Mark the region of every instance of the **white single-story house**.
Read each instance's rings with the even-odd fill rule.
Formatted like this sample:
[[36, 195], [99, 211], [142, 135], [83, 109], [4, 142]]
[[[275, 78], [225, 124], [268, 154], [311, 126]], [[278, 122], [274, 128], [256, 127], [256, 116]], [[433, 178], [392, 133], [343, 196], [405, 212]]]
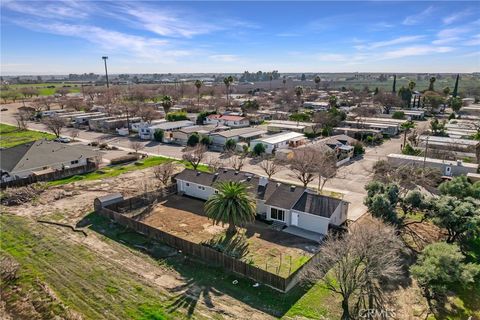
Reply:
[[194, 125], [187, 127], [183, 127], [172, 132], [172, 142], [181, 145], [186, 145], [188, 140], [194, 133], [198, 134], [202, 138], [210, 135], [210, 133], [217, 132], [230, 129], [226, 126], [204, 125]]
[[438, 169], [442, 175], [447, 176], [454, 176], [465, 175], [469, 173], [477, 173], [478, 168], [478, 164], [461, 162], [461, 160], [454, 161], [450, 160], [443, 160], [426, 157], [426, 158], [419, 156], [414, 156], [399, 154], [388, 154], [387, 159], [388, 163], [395, 167], [399, 167], [404, 166], [411, 165], [420, 167], [424, 165], [429, 168]]
[[393, 136], [397, 135], [400, 131], [399, 127], [401, 127], [397, 124], [392, 124], [376, 122], [365, 122], [358, 120], [345, 120], [347, 121], [343, 121], [343, 124], [348, 127], [362, 129], [368, 129], [377, 130], [381, 132], [381, 133], [389, 136]]
[[40, 175], [55, 171], [84, 166], [90, 163], [98, 164], [101, 159], [101, 153], [89, 147], [81, 145], [69, 145], [57, 142], [46, 140], [39, 140], [35, 141], [0, 150], [0, 165], [1, 181], [4, 182], [28, 177], [32, 175]]
[[221, 169], [215, 173], [207, 173], [186, 169], [175, 176], [178, 193], [204, 200], [207, 200], [218, 191], [215, 187], [218, 182], [227, 181], [233, 181], [242, 182], [248, 185], [252, 196], [256, 201], [256, 212], [259, 217], [287, 227], [284, 231], [294, 233], [294, 229], [301, 229], [317, 235], [316, 239], [319, 240], [328, 233], [329, 226], [340, 226], [347, 220], [348, 202], [335, 198], [319, 195], [313, 191], [299, 186], [289, 185], [250, 173], [231, 170]]
[[167, 122], [167, 120], [165, 119], [156, 119], [149, 122], [142, 121], [137, 123], [133, 123], [131, 126], [131, 131], [136, 132], [138, 133], [141, 127], [146, 127], [157, 124]]
[[250, 149], [253, 150], [256, 144], [262, 143], [265, 147], [265, 152], [268, 154], [273, 154], [276, 150], [288, 148], [294, 148], [304, 144], [307, 140], [306, 136], [301, 133], [297, 132], [283, 132], [278, 134], [267, 136], [261, 138], [255, 139], [250, 142]]
[[194, 122], [187, 120], [181, 120], [183, 121], [163, 122], [155, 124], [145, 124], [144, 126], [140, 126], [138, 133], [140, 138], [146, 140], [154, 140], [154, 135], [156, 130], [160, 130], [164, 132], [164, 139], [163, 137], [164, 142], [171, 142], [172, 138], [172, 132], [181, 128], [186, 127], [193, 126]]
[[249, 142], [253, 139], [263, 136], [266, 132], [265, 130], [257, 128], [251, 127], [244, 128], [234, 129], [212, 133], [210, 135], [212, 142], [211, 148], [214, 149], [223, 150], [226, 142], [231, 139], [236, 142]]
[[212, 114], [208, 116], [204, 119], [204, 124], [209, 125], [220, 125], [227, 126], [233, 128], [239, 128], [248, 127], [250, 124], [248, 118], [242, 116], [234, 115], [228, 115]]
[[77, 126], [88, 125], [90, 119], [101, 118], [106, 116], [106, 114], [101, 112], [94, 112], [90, 113], [87, 113], [76, 116], [72, 118], [72, 122], [74, 122], [74, 126]]
[[289, 131], [301, 133], [313, 133], [316, 125], [315, 123], [299, 122], [295, 121], [281, 120], [272, 120], [268, 121], [267, 128], [268, 131], [273, 133], [285, 131]]

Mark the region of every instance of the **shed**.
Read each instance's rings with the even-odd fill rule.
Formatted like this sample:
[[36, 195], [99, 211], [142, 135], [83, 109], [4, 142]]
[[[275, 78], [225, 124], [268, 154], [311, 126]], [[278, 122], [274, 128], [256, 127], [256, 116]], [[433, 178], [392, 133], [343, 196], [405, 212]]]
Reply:
[[120, 202], [124, 200], [123, 195], [120, 193], [113, 193], [101, 197], [97, 197], [94, 201], [94, 208], [96, 211], [101, 209], [109, 205], [114, 204]]

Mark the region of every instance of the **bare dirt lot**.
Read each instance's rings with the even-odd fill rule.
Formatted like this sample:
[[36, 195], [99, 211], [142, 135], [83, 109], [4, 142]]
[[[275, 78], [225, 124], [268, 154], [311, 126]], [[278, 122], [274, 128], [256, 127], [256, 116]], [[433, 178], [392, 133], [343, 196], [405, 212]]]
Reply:
[[260, 222], [249, 223], [243, 228], [239, 228], [239, 234], [233, 239], [226, 239], [225, 232], [227, 226], [215, 225], [205, 216], [203, 211], [204, 201], [177, 195], [173, 195], [155, 206], [142, 222], [177, 236], [196, 243], [208, 243], [212, 245], [229, 246], [235, 256], [266, 270], [286, 276], [293, 272], [309, 259], [318, 248], [318, 244], [314, 242], [270, 228], [268, 224]]

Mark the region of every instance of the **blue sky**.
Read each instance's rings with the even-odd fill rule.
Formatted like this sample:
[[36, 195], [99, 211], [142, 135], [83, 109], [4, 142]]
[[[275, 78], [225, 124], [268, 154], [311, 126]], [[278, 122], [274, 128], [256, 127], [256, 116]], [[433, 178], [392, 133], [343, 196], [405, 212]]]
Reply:
[[226, 2], [88, 1], [83, 0], [29, 1], [1, 0], [1, 74], [58, 74], [92, 72], [99, 73], [103, 72], [101, 56], [108, 55], [110, 73], [224, 72], [237, 72], [275, 69], [284, 72], [467, 72], [480, 71], [480, 2], [443, 1], [429, 2], [355, 1], [319, 2]]

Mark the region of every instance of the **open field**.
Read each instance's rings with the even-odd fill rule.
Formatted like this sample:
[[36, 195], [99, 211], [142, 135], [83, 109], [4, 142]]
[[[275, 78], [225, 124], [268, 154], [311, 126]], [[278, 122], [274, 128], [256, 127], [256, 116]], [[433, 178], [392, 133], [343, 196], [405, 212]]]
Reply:
[[[81, 91], [81, 85], [77, 84], [73, 84], [67, 83], [69, 84], [59, 83], [39, 83], [35, 84], [12, 84], [7, 86], [8, 90], [18, 90], [24, 87], [30, 87], [37, 88], [39, 92], [39, 95], [43, 96], [47, 96], [55, 94], [55, 90], [60, 87], [67, 86], [70, 90], [71, 93], [77, 93]], [[6, 88], [2, 88], [3, 91]]]
[[314, 242], [283, 232], [271, 229], [269, 225], [258, 221], [248, 224], [243, 228], [239, 228], [238, 234], [232, 238], [227, 237], [225, 233], [227, 226], [215, 225], [205, 216], [203, 211], [204, 201], [180, 196], [173, 195], [155, 206], [142, 222], [187, 240], [197, 243], [204, 243], [219, 248], [224, 248], [226, 253], [267, 271], [287, 277], [305, 263], [318, 249], [318, 245]]
[[35, 131], [28, 130], [20, 131], [17, 127], [0, 123], [0, 148], [6, 148], [13, 147], [17, 145], [26, 143], [45, 138], [50, 140], [55, 138], [55, 136], [51, 134]]

